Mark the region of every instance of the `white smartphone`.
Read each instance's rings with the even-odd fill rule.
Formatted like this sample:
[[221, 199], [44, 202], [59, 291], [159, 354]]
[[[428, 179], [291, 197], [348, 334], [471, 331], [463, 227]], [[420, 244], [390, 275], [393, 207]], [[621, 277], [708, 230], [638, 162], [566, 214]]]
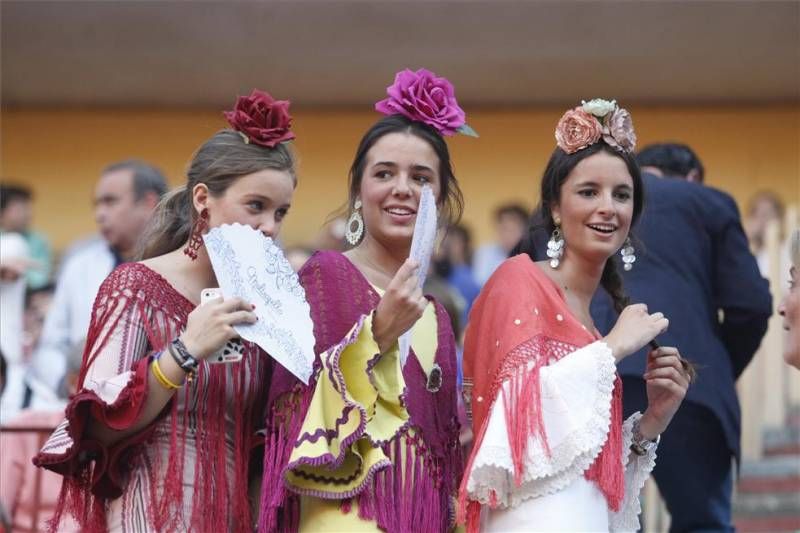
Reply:
[[[238, 362], [243, 358], [244, 348], [241, 338], [236, 338], [228, 340], [224, 346], [205, 360], [210, 364], [221, 364]], [[203, 305], [209, 301], [223, 296], [219, 288], [206, 288], [201, 291], [200, 305]]]

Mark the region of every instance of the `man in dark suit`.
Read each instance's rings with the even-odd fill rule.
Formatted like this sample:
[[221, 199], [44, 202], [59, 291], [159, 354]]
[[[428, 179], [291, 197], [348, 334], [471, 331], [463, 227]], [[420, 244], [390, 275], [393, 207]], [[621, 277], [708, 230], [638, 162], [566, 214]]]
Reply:
[[[740, 450], [740, 409], [734, 383], [754, 355], [765, 332], [772, 307], [767, 281], [761, 277], [754, 257], [750, 253], [735, 202], [728, 194], [702, 185], [703, 167], [692, 151], [684, 145], [659, 145], [642, 150], [637, 158], [643, 171], [645, 210], [633, 232], [637, 259], [631, 271], [623, 273], [625, 290], [633, 303], [646, 303], [651, 311], [662, 311], [670, 321], [669, 330], [657, 339], [659, 344], [678, 347], [685, 358], [697, 365], [698, 376], [673, 420], [661, 438], [654, 477], [672, 518], [671, 531], [732, 531], [731, 504], [733, 457], [738, 461]], [[618, 368], [623, 381], [625, 416], [646, 409], [647, 401], [644, 378], [646, 350], [625, 359]], [[617, 318], [607, 294], [600, 292], [592, 305], [592, 314], [600, 332], [607, 333]]]

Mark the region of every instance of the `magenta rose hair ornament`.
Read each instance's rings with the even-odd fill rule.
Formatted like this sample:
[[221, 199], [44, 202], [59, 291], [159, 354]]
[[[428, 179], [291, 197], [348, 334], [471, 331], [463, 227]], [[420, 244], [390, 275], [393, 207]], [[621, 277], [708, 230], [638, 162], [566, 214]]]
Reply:
[[633, 126], [630, 112], [618, 106], [615, 100], [593, 99], [567, 111], [560, 119], [555, 131], [555, 136], [558, 147], [568, 154], [572, 154], [593, 144], [603, 139], [608, 145], [621, 152], [630, 153], [634, 151], [637, 139]]
[[292, 118], [288, 109], [291, 102], [284, 100], [276, 100], [268, 93], [254, 89], [249, 96], [238, 96], [234, 109], [223, 113], [228, 122], [234, 130], [240, 133], [245, 143], [251, 143], [270, 148], [274, 148], [277, 144], [295, 139], [295, 134], [290, 130]]
[[440, 77], [425, 68], [414, 71], [406, 69], [397, 73], [393, 84], [387, 88], [387, 98], [376, 103], [375, 108], [378, 112], [388, 115], [400, 114], [412, 120], [424, 123], [433, 128], [443, 136], [450, 136], [456, 133], [477, 137], [479, 135], [465, 122], [465, 114], [457, 102], [453, 85], [445, 77]]

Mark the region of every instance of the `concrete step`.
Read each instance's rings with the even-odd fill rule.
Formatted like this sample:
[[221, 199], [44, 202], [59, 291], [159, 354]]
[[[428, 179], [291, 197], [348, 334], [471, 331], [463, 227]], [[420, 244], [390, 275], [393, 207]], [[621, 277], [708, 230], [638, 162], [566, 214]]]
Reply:
[[792, 428], [796, 429], [800, 429], [800, 405], [795, 405], [788, 408], [786, 415], [786, 426]]
[[739, 517], [735, 518], [734, 523], [738, 532], [743, 533], [796, 533], [800, 528], [800, 516], [792, 517], [749, 517], [751, 518]]
[[757, 461], [744, 461], [741, 465], [739, 474], [740, 482], [749, 478], [800, 478], [800, 455], [792, 454], [776, 454]]
[[800, 493], [800, 477], [772, 477], [768, 478], [744, 478], [739, 481], [737, 485], [737, 490], [741, 493], [782, 493], [789, 492]]
[[763, 432], [763, 448], [765, 456], [800, 454], [800, 427], [794, 427], [787, 425], [787, 427], [767, 429]]
[[737, 492], [734, 499], [734, 514], [743, 518], [754, 517], [774, 516], [779, 517], [796, 517], [800, 518], [800, 492], [793, 491], [782, 493], [747, 493]]
[[787, 414], [785, 427], [766, 429], [763, 434], [763, 444], [764, 458], [758, 461], [744, 462], [741, 466], [734, 499], [734, 522], [738, 531], [745, 533], [765, 532], [778, 533], [800, 531], [800, 406], [793, 406]]

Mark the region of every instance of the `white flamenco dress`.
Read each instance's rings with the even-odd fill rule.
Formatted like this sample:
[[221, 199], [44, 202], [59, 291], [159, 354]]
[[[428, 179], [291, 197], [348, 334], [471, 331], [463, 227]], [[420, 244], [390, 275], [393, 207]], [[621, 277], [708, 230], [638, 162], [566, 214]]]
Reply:
[[[608, 438], [611, 419], [612, 394], [615, 378], [615, 361], [608, 346], [599, 340], [565, 355], [557, 361], [540, 368], [542, 418], [550, 452], [546, 452], [542, 442], [534, 436], [528, 437], [521, 482], [515, 483], [513, 462], [509, 443], [503, 394], [499, 393], [491, 407], [486, 431], [475, 457], [466, 484], [469, 499], [482, 503], [481, 530], [490, 532], [535, 531], [635, 531], [639, 529], [640, 492], [655, 463], [655, 446], [651, 446], [645, 455], [636, 455], [631, 450], [633, 424], [642, 415], [636, 412], [622, 424], [622, 463], [625, 467], [625, 496], [618, 511], [611, 510], [604, 495], [597, 484], [584, 478], [584, 473], [594, 462]], [[510, 385], [506, 380], [502, 385], [507, 390]]]

